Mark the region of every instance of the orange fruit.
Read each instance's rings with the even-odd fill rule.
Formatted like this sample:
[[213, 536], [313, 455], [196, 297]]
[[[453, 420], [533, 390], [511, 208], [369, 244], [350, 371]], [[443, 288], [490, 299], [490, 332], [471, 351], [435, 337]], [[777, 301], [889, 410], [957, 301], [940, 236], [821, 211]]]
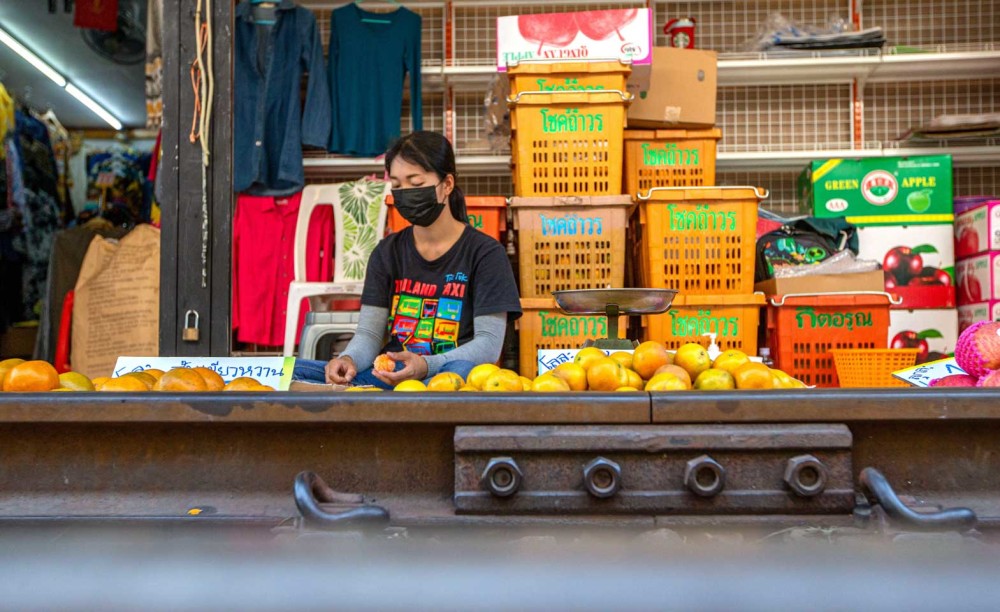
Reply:
[[574, 358], [574, 363], [584, 368], [584, 370], [589, 370], [595, 361], [606, 357], [603, 351], [595, 347], [586, 347], [588, 348], [581, 349]]
[[648, 341], [640, 344], [633, 353], [632, 358], [632, 368], [644, 381], [652, 378], [658, 369], [673, 362], [670, 355], [661, 343], [653, 341]]
[[632, 363], [633, 359], [632, 354], [627, 352], [621, 351], [617, 351], [610, 354], [609, 356], [619, 362], [624, 368], [628, 369], [632, 369]]
[[735, 389], [735, 381], [732, 375], [727, 371], [715, 368], [710, 368], [699, 374], [694, 383], [694, 388], [700, 390], [730, 390]]
[[487, 378], [500, 369], [497, 365], [490, 363], [476, 365], [470, 372], [467, 378], [467, 384], [474, 387], [478, 390], [482, 390]]
[[203, 376], [192, 369], [188, 368], [174, 368], [164, 374], [154, 385], [153, 390], [158, 391], [190, 392], [207, 390], [207, 385]]
[[587, 390], [587, 372], [581, 365], [574, 363], [565, 363], [559, 365], [551, 371], [551, 374], [563, 380], [567, 383], [569, 390], [576, 391], [583, 391]]
[[52, 365], [45, 361], [35, 360], [18, 363], [8, 370], [3, 381], [3, 390], [9, 392], [45, 392], [58, 388], [60, 384], [58, 373]]
[[749, 362], [736, 369], [733, 375], [737, 389], [770, 389], [774, 388], [774, 378], [769, 368], [765, 364], [754, 362]]
[[101, 386], [100, 392], [142, 392], [149, 391], [149, 388], [144, 381], [136, 377], [129, 375], [125, 375], [120, 377], [110, 379]]
[[749, 357], [742, 351], [734, 349], [730, 349], [719, 354], [713, 362], [711, 367], [717, 369], [725, 371], [731, 374], [740, 366], [750, 361]]
[[628, 382], [627, 386], [632, 387], [637, 389], [641, 389], [644, 385], [641, 377], [634, 371], [630, 369], [626, 369], [627, 380]]
[[625, 370], [619, 362], [610, 357], [603, 357], [592, 362], [587, 372], [587, 380], [589, 389], [596, 391], [613, 391], [620, 387], [627, 386], [628, 381], [628, 377]]
[[260, 383], [256, 379], [249, 377], [239, 377], [224, 385], [222, 391], [253, 391], [260, 387]]
[[456, 373], [450, 372], [442, 372], [431, 378], [427, 385], [427, 391], [456, 391], [462, 387], [465, 383], [461, 376]]
[[407, 380], [401, 382], [394, 387], [394, 391], [401, 392], [422, 392], [427, 391], [427, 388], [421, 380]]
[[268, 392], [274, 392], [275, 388], [269, 385], [265, 385], [261, 384], [256, 387], [257, 388], [252, 389], [253, 391]]
[[664, 372], [653, 376], [645, 386], [644, 391], [683, 391], [691, 389], [686, 383], [675, 375], [669, 372]]
[[686, 370], [674, 364], [667, 364], [657, 370], [654, 375], [666, 372], [674, 374], [686, 384], [689, 389], [692, 387], [692, 379]]
[[159, 378], [163, 376], [164, 371], [156, 368], [148, 368], [150, 369], [143, 370], [143, 372], [153, 377], [154, 379], [159, 380]]
[[59, 375], [60, 388], [73, 391], [94, 391], [95, 388], [91, 380], [81, 373], [71, 371]]
[[712, 363], [704, 346], [696, 343], [687, 343], [678, 348], [675, 354], [674, 360], [674, 364], [683, 368], [690, 376], [692, 380], [696, 379], [699, 374], [710, 368]]
[[394, 372], [396, 364], [394, 360], [385, 354], [380, 354], [374, 359], [373, 366], [373, 370], [379, 372]]
[[13, 358], [0, 361], [0, 391], [3, 391], [3, 382], [7, 372], [15, 366], [21, 363], [24, 363], [24, 360], [19, 358]]
[[638, 392], [639, 390], [640, 389], [630, 386], [624, 386], [614, 390], [617, 392]]
[[124, 377], [126, 376], [138, 379], [146, 386], [146, 390], [151, 390], [156, 383], [156, 379], [152, 376], [142, 371], [138, 372], [130, 372], [122, 376]]
[[462, 392], [476, 392], [480, 391], [476, 388], [470, 385], [467, 384], [463, 386], [457, 391]]
[[482, 390], [488, 392], [510, 392], [523, 391], [523, 387], [521, 382], [520, 377], [517, 373], [507, 369], [499, 369], [488, 376], [483, 385]]
[[191, 368], [200, 375], [201, 375], [205, 382], [208, 391], [219, 391], [223, 390], [225, 383], [222, 377], [212, 369], [204, 367]]
[[96, 391], [100, 391], [103, 385], [110, 380], [110, 377], [96, 377], [91, 381]]
[[567, 392], [572, 390], [566, 380], [551, 373], [546, 373], [536, 378], [532, 383], [532, 391], [539, 392]]
[[522, 391], [530, 391], [532, 386], [532, 380], [524, 376], [518, 376], [522, 384]]

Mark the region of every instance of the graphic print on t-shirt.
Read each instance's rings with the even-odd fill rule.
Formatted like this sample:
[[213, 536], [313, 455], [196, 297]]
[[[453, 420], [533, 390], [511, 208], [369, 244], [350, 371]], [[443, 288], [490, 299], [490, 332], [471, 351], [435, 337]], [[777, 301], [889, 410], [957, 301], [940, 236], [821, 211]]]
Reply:
[[458, 346], [462, 313], [465, 306], [468, 278], [464, 272], [444, 275], [440, 283], [421, 282], [406, 278], [395, 281], [389, 325], [389, 333], [401, 343], [405, 350], [421, 355], [438, 354], [452, 350]]

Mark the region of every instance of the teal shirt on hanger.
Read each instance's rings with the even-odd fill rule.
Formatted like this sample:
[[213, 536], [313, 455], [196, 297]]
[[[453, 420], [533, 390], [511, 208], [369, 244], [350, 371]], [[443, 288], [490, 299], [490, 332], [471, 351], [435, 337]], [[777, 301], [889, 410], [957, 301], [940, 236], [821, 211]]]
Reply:
[[332, 12], [331, 17], [328, 65], [332, 107], [332, 129], [329, 147], [330, 152], [359, 156], [375, 156], [383, 154], [400, 133], [404, 76], [410, 73], [410, 101], [413, 131], [422, 130], [421, 73], [421, 17], [403, 6], [391, 13], [375, 13], [363, 10], [353, 3]]

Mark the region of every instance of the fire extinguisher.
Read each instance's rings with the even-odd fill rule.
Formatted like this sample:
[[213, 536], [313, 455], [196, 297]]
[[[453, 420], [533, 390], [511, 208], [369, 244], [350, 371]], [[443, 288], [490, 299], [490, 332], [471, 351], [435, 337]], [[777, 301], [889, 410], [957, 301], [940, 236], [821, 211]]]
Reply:
[[694, 48], [695, 44], [695, 31], [696, 19], [691, 16], [686, 18], [677, 18], [669, 20], [664, 26], [663, 30], [668, 40], [670, 46], [680, 48]]

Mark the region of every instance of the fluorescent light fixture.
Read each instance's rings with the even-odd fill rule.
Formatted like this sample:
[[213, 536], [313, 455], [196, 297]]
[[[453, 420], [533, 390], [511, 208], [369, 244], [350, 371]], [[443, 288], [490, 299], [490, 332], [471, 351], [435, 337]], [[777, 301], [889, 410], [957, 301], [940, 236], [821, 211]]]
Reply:
[[122, 126], [121, 122], [86, 94], [80, 90], [72, 83], [68, 83], [65, 90], [99, 116], [116, 130], [121, 130]]
[[21, 57], [61, 87], [66, 87], [66, 79], [40, 58], [24, 46], [3, 29], [0, 29], [0, 40]]
[[74, 84], [67, 82], [66, 78], [15, 39], [6, 31], [0, 28], [0, 41], [10, 48], [21, 57], [65, 90], [85, 106], [118, 131], [122, 129], [122, 123], [107, 110], [78, 88]]

